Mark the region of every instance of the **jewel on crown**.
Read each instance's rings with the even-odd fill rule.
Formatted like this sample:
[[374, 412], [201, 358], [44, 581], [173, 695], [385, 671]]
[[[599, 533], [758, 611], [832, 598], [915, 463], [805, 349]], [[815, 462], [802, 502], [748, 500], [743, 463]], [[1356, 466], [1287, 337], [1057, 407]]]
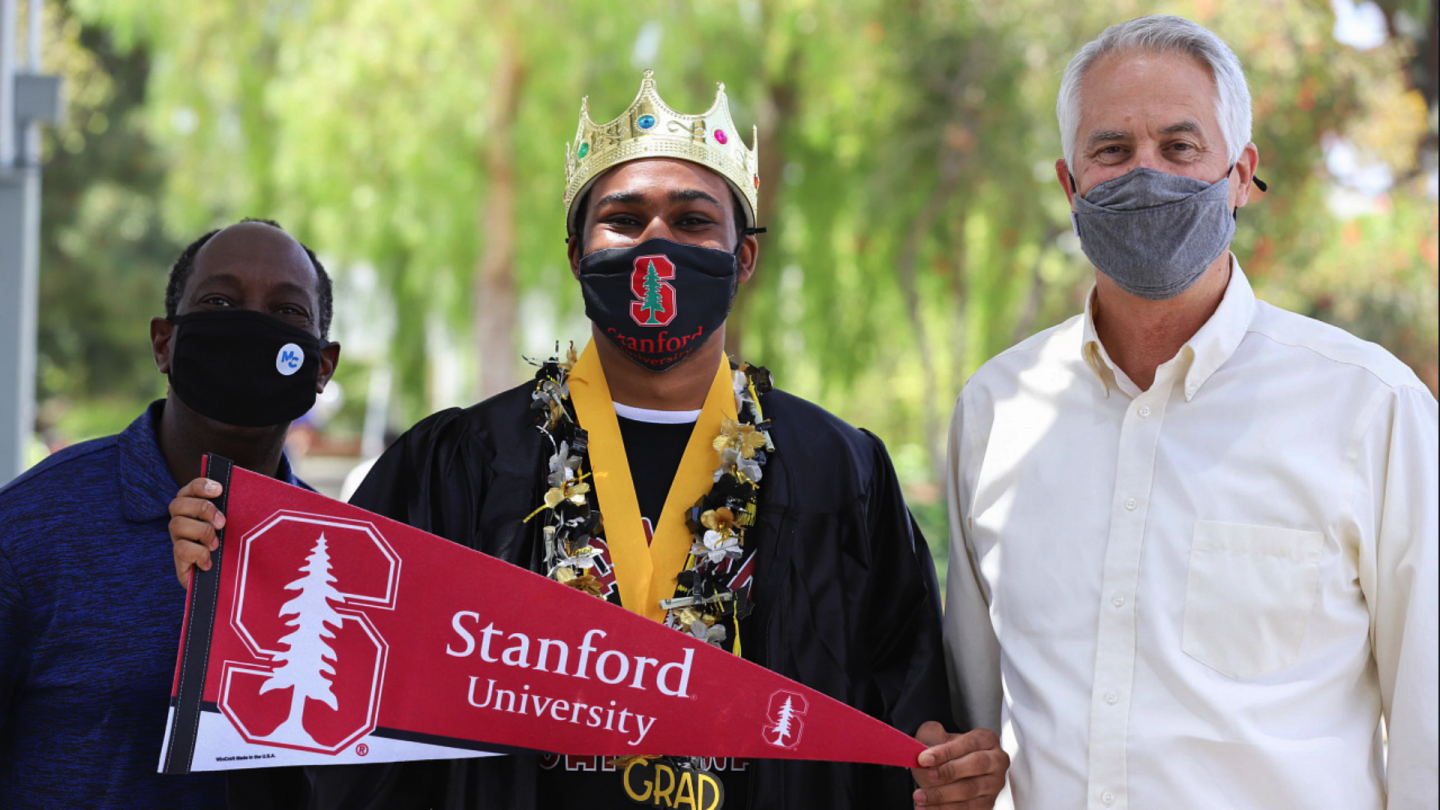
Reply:
[[758, 128], [752, 128], [753, 149], [746, 147], [732, 119], [723, 83], [717, 82], [716, 98], [708, 111], [692, 116], [672, 110], [659, 96], [652, 70], [645, 70], [637, 96], [626, 111], [608, 123], [598, 124], [590, 117], [587, 95], [582, 101], [576, 137], [566, 148], [566, 185], [563, 198], [568, 223], [573, 220], [575, 204], [600, 174], [616, 165], [642, 158], [674, 158], [690, 161], [715, 171], [731, 185], [744, 206], [747, 227], [756, 227], [758, 203]]

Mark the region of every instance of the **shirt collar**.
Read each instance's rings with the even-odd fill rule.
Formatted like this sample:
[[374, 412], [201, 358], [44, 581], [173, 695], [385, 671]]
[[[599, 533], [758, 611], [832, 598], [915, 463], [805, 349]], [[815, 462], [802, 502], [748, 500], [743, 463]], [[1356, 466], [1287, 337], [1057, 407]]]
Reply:
[[[144, 522], [169, 517], [169, 504], [181, 487], [173, 478], [158, 442], [158, 427], [166, 402], [161, 399], [152, 402], [119, 436], [121, 497], [125, 519], [137, 522]], [[286, 483], [304, 487], [304, 483], [295, 477], [287, 456], [282, 453], [276, 478]]]
[[1101, 380], [1107, 398], [1113, 388], [1120, 386], [1117, 377], [1118, 367], [1113, 364], [1100, 341], [1094, 323], [1093, 317], [1097, 287], [1093, 286], [1086, 298], [1083, 322], [1082, 347], [1082, 356], [1088, 368]]
[[124, 517], [130, 521], [145, 522], [168, 516], [168, 504], [180, 487], [172, 476], [158, 444], [158, 427], [166, 400], [161, 399], [154, 402], [125, 429], [118, 438], [121, 490]]
[[1193, 398], [1200, 388], [1233, 354], [1245, 337], [1255, 316], [1256, 302], [1253, 290], [1238, 262], [1232, 255], [1230, 279], [1223, 299], [1214, 314], [1187, 344], [1193, 348], [1194, 356], [1184, 380], [1187, 401]]
[[[1245, 336], [1254, 317], [1256, 302], [1252, 287], [1237, 260], [1231, 255], [1231, 276], [1221, 302], [1210, 318], [1183, 346], [1177, 356], [1188, 356], [1191, 362], [1180, 372], [1186, 400], [1191, 400], [1212, 374], [1229, 359]], [[1083, 324], [1082, 355], [1088, 367], [1100, 378], [1108, 396], [1112, 387], [1127, 389], [1128, 378], [1110, 359], [1099, 339], [1093, 319], [1096, 292], [1093, 286], [1086, 300]]]

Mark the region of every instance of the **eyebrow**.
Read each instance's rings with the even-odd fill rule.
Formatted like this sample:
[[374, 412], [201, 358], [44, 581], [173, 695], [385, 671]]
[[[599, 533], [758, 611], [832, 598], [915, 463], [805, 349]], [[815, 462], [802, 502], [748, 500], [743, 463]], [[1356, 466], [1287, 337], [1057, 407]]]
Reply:
[[1130, 131], [1107, 130], [1098, 130], [1091, 133], [1088, 137], [1086, 143], [1086, 147], [1089, 148], [1101, 143], [1129, 139], [1131, 135]]
[[[198, 291], [206, 282], [216, 282], [239, 286], [242, 282], [239, 277], [231, 273], [218, 273], [207, 277], [202, 282], [195, 285], [194, 289]], [[311, 292], [301, 285], [286, 281], [275, 283], [274, 287], [284, 291], [297, 293], [303, 296], [308, 296]]]
[[682, 202], [700, 200], [707, 201], [717, 206], [721, 205], [720, 201], [712, 195], [702, 190], [690, 188], [692, 189], [681, 189], [673, 191], [668, 195], [671, 202]]
[[1161, 134], [1192, 133], [1201, 134], [1201, 129], [1199, 125], [1193, 121], [1186, 120], [1172, 125], [1161, 130]]
[[[673, 190], [667, 195], [670, 202], [683, 202], [699, 200], [707, 201], [717, 206], [721, 205], [720, 201], [704, 190], [691, 188]], [[595, 205], [597, 209], [608, 204], [632, 204], [644, 202], [648, 197], [644, 194], [639, 192], [619, 191], [608, 194], [596, 201]]]
[[625, 192], [623, 191], [610, 193], [599, 199], [595, 203], [596, 208], [609, 204], [625, 204], [638, 203], [645, 200], [645, 195], [637, 192]]
[[[1096, 130], [1089, 135], [1086, 142], [1086, 149], [1102, 143], [1125, 140], [1133, 136], [1130, 131], [1108, 130]], [[1186, 133], [1203, 134], [1201, 128], [1197, 122], [1190, 120], [1185, 120], [1161, 129], [1159, 134], [1168, 135]]]
[[292, 282], [279, 282], [273, 286], [277, 289], [295, 292], [307, 296], [312, 292], [304, 287]]

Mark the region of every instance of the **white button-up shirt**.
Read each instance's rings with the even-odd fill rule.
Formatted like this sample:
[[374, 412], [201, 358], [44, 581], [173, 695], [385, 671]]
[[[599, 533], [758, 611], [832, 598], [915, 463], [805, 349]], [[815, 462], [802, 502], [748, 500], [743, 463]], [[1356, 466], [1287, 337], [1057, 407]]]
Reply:
[[[953, 693], [975, 724], [999, 729], [1012, 761], [1009, 784], [1020, 810], [1202, 808], [1435, 808], [1437, 804], [1437, 541], [1437, 404], [1415, 375], [1386, 351], [1332, 327], [1257, 301], [1242, 270], [1233, 263], [1232, 279], [1215, 314], [1142, 391], [1108, 358], [1087, 312], [1011, 348], [980, 368], [961, 394], [952, 425], [948, 490], [952, 525], [946, 629]], [[1387, 771], [1380, 718], [1389, 732]]]

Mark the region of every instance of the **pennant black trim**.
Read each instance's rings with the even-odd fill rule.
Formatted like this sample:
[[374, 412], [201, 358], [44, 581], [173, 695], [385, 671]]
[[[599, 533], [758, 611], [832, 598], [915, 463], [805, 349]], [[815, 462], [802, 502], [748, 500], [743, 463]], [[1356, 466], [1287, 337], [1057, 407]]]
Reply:
[[377, 727], [368, 736], [465, 750], [489, 752], [500, 754], [540, 754], [545, 752], [535, 749], [481, 742], [473, 740], [426, 733], [381, 727]]
[[[174, 711], [163, 769], [165, 774], [184, 774], [190, 772], [199, 729], [210, 644], [217, 611], [224, 547], [224, 528], [216, 532], [222, 545], [211, 553], [211, 566], [209, 571], [194, 569], [186, 619], [175, 696], [172, 700]], [[226, 512], [233, 464], [229, 460], [213, 454], [206, 454], [202, 468], [202, 475], [221, 484], [223, 489], [219, 498], [209, 499], [222, 513]]]

